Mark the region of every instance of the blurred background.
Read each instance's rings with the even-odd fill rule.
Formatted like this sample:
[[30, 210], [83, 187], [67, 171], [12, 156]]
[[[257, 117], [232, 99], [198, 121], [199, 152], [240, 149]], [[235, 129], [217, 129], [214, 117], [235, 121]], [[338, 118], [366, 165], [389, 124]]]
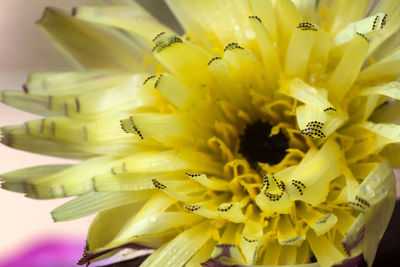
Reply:
[[[70, 250], [69, 261], [65, 266], [77, 266], [73, 263], [80, 257], [83, 250], [86, 232], [93, 217], [86, 218], [66, 223], [53, 223], [50, 215], [50, 211], [68, 200], [67, 199], [46, 201], [27, 199], [23, 195], [0, 190], [0, 267], [34, 266], [10, 261], [22, 252], [27, 255], [35, 249], [41, 248], [49, 252], [49, 243], [54, 250], [58, 248], [64, 251]], [[0, 90], [20, 90], [29, 72], [48, 71], [61, 71], [71, 69], [51, 44], [37, 28], [35, 23], [41, 16], [42, 12], [46, 6], [54, 6], [70, 8], [74, 6], [88, 4], [90, 1], [64, 0], [36, 0], [32, 1], [22, 0], [0, 0]], [[43, 164], [51, 164], [72, 162], [63, 159], [47, 157], [11, 149], [0, 144], [0, 174], [13, 170]], [[0, 126], [19, 124], [39, 117], [6, 106], [0, 103]], [[172, 28], [177, 28], [165, 6], [161, 0], [139, 0], [163, 22], [169, 23]], [[60, 255], [54, 251], [53, 255]], [[34, 265], [42, 267], [46, 265]]]

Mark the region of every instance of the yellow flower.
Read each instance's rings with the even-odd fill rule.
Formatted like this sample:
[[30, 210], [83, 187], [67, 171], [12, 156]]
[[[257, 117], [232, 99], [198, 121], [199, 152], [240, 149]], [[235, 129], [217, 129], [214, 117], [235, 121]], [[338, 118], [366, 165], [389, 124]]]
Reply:
[[75, 166], [51, 165], [20, 170], [2, 175], [4, 189], [24, 193], [30, 198], [43, 199], [78, 196], [52, 212], [55, 221], [64, 221], [98, 213], [88, 233], [86, 250], [81, 264], [111, 256], [123, 248], [156, 248], [141, 266], [161, 266], [284, 265], [306, 264], [325, 267], [340, 264], [356, 265], [363, 258], [372, 265], [377, 246], [392, 212], [395, 198], [393, 167], [399, 166], [400, 140], [398, 118], [400, 91], [400, 50], [399, 46], [400, 6], [397, 0], [372, 1], [284, 0], [166, 0], [187, 34], [180, 36], [161, 24], [134, 2], [116, 1], [120, 5], [80, 7], [70, 11], [48, 8], [38, 25], [78, 70], [69, 72], [31, 74], [23, 92], [3, 91], [2, 102], [46, 117], [42, 119], [2, 128], [2, 143], [11, 147], [43, 154], [84, 160]]

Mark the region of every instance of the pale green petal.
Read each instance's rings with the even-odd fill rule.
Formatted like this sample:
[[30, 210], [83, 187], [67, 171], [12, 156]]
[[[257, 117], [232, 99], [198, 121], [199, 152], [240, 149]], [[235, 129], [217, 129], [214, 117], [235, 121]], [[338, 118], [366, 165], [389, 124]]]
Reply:
[[131, 75], [127, 73], [105, 70], [81, 70], [83, 71], [59, 72], [45, 72], [31, 73], [28, 77], [26, 85], [25, 84], [27, 93], [32, 93], [36, 95], [72, 95], [83, 94], [95, 91], [106, 89], [122, 82], [129, 78]]
[[44, 32], [56, 45], [60, 50], [73, 65], [80, 68], [101, 69], [113, 69], [125, 71], [138, 71], [142, 70], [141, 62], [143, 53], [140, 48], [127, 38], [113, 29], [76, 19], [63, 10], [54, 8], [47, 8], [42, 19], [37, 23]]
[[395, 123], [399, 120], [400, 116], [400, 101], [394, 101], [382, 105], [381, 107], [375, 109], [375, 110], [371, 116], [369, 120], [375, 123]]
[[[100, 212], [96, 217], [92, 223], [89, 230], [87, 239], [89, 247], [89, 251], [96, 252], [114, 247], [110, 243], [121, 230], [128, 224], [132, 225], [146, 219], [147, 218], [163, 212], [174, 203], [177, 201], [161, 193], [149, 199], [145, 204], [140, 202], [134, 203]], [[148, 241], [153, 246], [160, 245], [160, 240], [156, 238], [152, 240], [146, 240], [142, 242]], [[124, 240], [119, 240], [119, 245], [130, 242], [126, 239]]]
[[162, 32], [173, 32], [167, 27], [161, 24], [150, 14], [142, 7], [133, 1], [132, 0], [129, 6], [110, 6], [94, 7], [90, 6], [84, 7], [79, 7], [75, 9], [75, 17], [86, 21], [93, 22], [126, 30], [131, 35], [142, 38], [146, 41], [149, 48], [153, 38], [158, 34]]
[[25, 181], [29, 181], [29, 180], [44, 176], [53, 174], [61, 171], [73, 165], [44, 165], [42, 166], [38, 166], [27, 168], [21, 169], [14, 171], [2, 174], [0, 176], [1, 181], [3, 182], [1, 186], [4, 189], [12, 191], [21, 193], [26, 192], [26, 185]]
[[[50, 78], [44, 79], [39, 79], [39, 82], [46, 84], [46, 80], [50, 80], [49, 90], [31, 86], [27, 88], [36, 88], [27, 93], [16, 91], [2, 91], [2, 101], [8, 105], [27, 111], [41, 115], [48, 116], [63, 115], [68, 117], [86, 120], [93, 120], [100, 116], [124, 116], [135, 110], [146, 108], [150, 110], [157, 110], [163, 108], [163, 102], [161, 98], [153, 93], [155, 92], [141, 90], [142, 83], [146, 76], [145, 74], [125, 75], [123, 79], [120, 77], [116, 77], [107, 84], [107, 78], [104, 79], [94, 80], [81, 85], [71, 84], [72, 90], [66, 89], [52, 90], [53, 86], [58, 87], [61, 82], [57, 80], [56, 76], [61, 76], [60, 80], [65, 82], [62, 76], [72, 76], [67, 74], [64, 75], [60, 74], [55, 75], [53, 82]], [[103, 83], [103, 80], [106, 87], [99, 86], [98, 82]], [[67, 83], [64, 87], [69, 88]], [[78, 73], [76, 78], [80, 77]]]
[[1, 128], [2, 137], [0, 142], [5, 145], [13, 148], [27, 151], [35, 153], [59, 157], [78, 159], [83, 159], [95, 156], [96, 154], [92, 152], [88, 152], [72, 147], [68, 144], [45, 138], [36, 136], [33, 136], [28, 134], [24, 125], [17, 126], [8, 126]]
[[[396, 200], [396, 191], [395, 187], [393, 187], [386, 192], [386, 197], [378, 203], [371, 208], [366, 211], [366, 227], [365, 234], [363, 242], [363, 249], [364, 257], [369, 266], [372, 266], [379, 243], [384, 233], [392, 215], [392, 214]], [[394, 179], [394, 177], [391, 178]]]
[[367, 201], [367, 204], [364, 204], [365, 208], [372, 206], [380, 202], [384, 199], [386, 199], [389, 193], [395, 186], [395, 180], [394, 175], [389, 162], [385, 160], [377, 165], [369, 174], [363, 181], [360, 186], [357, 195], [358, 197]]
[[152, 192], [144, 190], [145, 191], [133, 192], [135, 193], [127, 192], [90, 192], [82, 195], [58, 207], [51, 212], [53, 218], [55, 222], [63, 221], [67, 221], [77, 219], [88, 215], [131, 203], [138, 202], [145, 200], [152, 197], [155, 192]]
[[386, 56], [379, 61], [367, 67], [361, 71], [358, 77], [358, 81], [365, 82], [377, 80], [392, 80], [397, 79], [400, 75], [400, 70], [399, 72], [400, 64], [400, 49], [396, 48], [395, 50], [391, 51], [391, 53]]
[[[391, 52], [386, 45], [387, 40], [397, 33], [400, 26], [399, 20], [400, 16], [400, 8], [396, 0], [386, 0], [384, 1], [379, 1], [375, 8], [371, 12], [371, 14], [383, 13], [387, 14], [387, 24], [383, 30], [377, 32], [374, 37], [371, 46], [369, 53], [371, 54], [380, 50], [384, 53]], [[393, 70], [387, 69], [389, 72]]]

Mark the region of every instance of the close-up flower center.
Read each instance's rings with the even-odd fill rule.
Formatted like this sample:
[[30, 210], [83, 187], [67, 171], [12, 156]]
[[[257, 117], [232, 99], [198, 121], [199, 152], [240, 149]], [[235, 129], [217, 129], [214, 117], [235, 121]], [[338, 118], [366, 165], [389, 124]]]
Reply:
[[277, 134], [271, 136], [272, 124], [271, 126], [268, 122], [264, 122], [260, 120], [246, 126], [244, 133], [240, 136], [240, 140], [239, 153], [244, 156], [253, 168], [256, 168], [258, 162], [263, 163], [267, 163], [271, 165], [277, 164], [283, 159], [286, 154], [286, 149], [288, 149], [288, 139], [281, 131]]
[[19, 192], [36, 199], [78, 196], [52, 211], [54, 221], [66, 221], [98, 213], [89, 230], [85, 252], [79, 263], [84, 264], [110, 257], [126, 248], [155, 250], [141, 265], [155, 267], [205, 266], [282, 265], [307, 264], [324, 267], [361, 263], [362, 259], [372, 264], [380, 238], [389, 220], [395, 197], [394, 167], [399, 166], [400, 141], [398, 121], [400, 78], [399, 48], [400, 9], [395, 0], [367, 1], [242, 0], [238, 1], [166, 0], [184, 30], [183, 36], [161, 24], [137, 4], [111, 6], [79, 7], [69, 12], [48, 8], [38, 24], [78, 69], [74, 72], [31, 74], [22, 92], [4, 91], [1, 100], [9, 105], [48, 117], [21, 125], [2, 127], [2, 143], [11, 147], [43, 154], [83, 159], [77, 166], [52, 165], [15, 171], [2, 175], [4, 189]]

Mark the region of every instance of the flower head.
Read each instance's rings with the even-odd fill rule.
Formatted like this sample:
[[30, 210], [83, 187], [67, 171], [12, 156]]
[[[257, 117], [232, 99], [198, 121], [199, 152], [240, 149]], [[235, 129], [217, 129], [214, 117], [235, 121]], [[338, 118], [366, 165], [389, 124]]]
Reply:
[[398, 166], [397, 158], [400, 126], [394, 123], [398, 120], [400, 63], [398, 41], [400, 5], [395, 0], [371, 1], [318, 1], [286, 0], [210, 1], [166, 0], [169, 6], [185, 30], [183, 37], [159, 23], [137, 4], [127, 1], [126, 5], [78, 7], [69, 12], [49, 7], [38, 24], [78, 69], [72, 72], [31, 74], [23, 92], [4, 91], [2, 95], [3, 103], [47, 117], [43, 119], [3, 128], [3, 143], [12, 147], [43, 154], [83, 159], [81, 163], [74, 166], [56, 165], [35, 167], [4, 174], [2, 187], [38, 199], [79, 196], [51, 212], [55, 221], [71, 220], [98, 212], [88, 233], [87, 246], [81, 264], [107, 257], [124, 248], [155, 250], [141, 266], [170, 266], [291, 265], [318, 262], [320, 266], [355, 265], [364, 257], [369, 264], [373, 262], [377, 245], [391, 215], [395, 197], [393, 167]]

